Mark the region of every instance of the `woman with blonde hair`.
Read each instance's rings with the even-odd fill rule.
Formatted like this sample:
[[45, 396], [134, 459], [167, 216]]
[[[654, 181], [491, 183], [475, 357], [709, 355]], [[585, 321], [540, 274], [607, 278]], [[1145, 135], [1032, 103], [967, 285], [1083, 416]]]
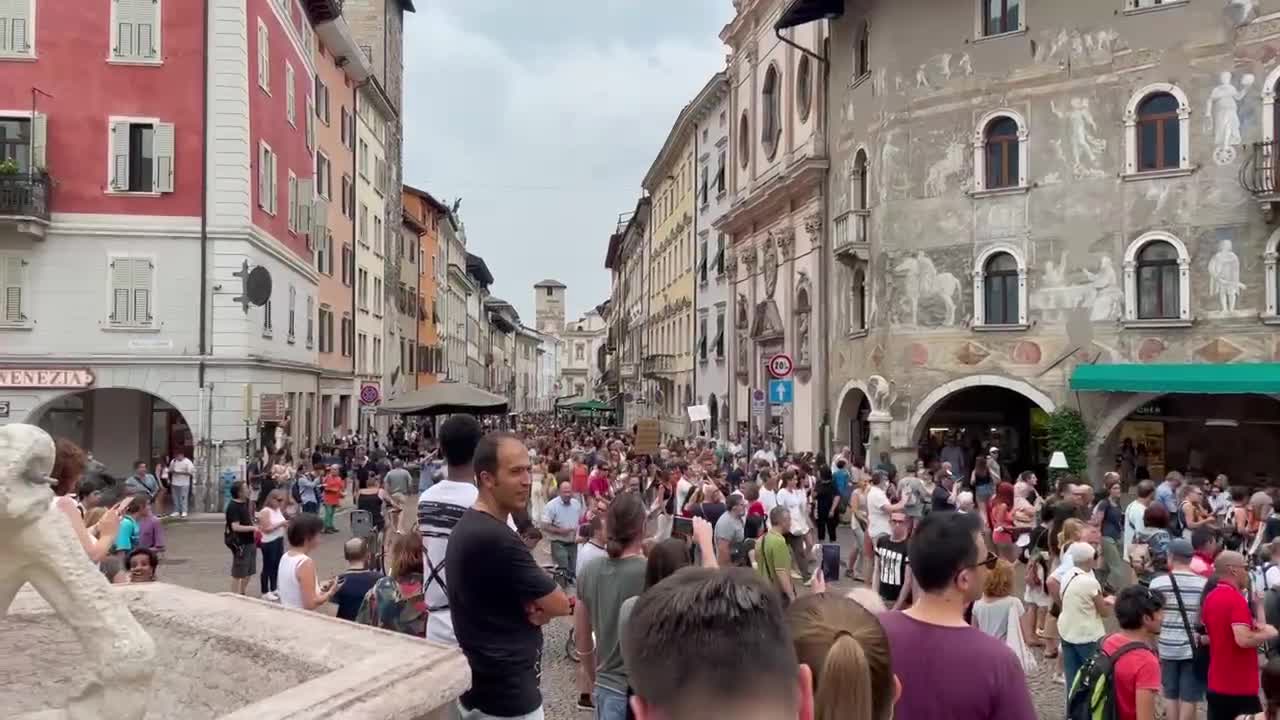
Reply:
[[1013, 565], [1002, 558], [988, 575], [983, 595], [973, 606], [973, 624], [985, 633], [1005, 642], [1022, 664], [1024, 671], [1031, 672], [1036, 668], [1036, 662], [1027, 647], [1024, 635], [1022, 602], [1012, 594], [1014, 582]]
[[895, 704], [901, 692], [901, 685], [893, 674], [888, 638], [876, 615], [855, 601], [844, 596], [823, 593], [805, 596], [792, 603], [787, 611], [787, 620], [799, 661], [810, 669], [814, 692], [814, 720], [891, 720]]

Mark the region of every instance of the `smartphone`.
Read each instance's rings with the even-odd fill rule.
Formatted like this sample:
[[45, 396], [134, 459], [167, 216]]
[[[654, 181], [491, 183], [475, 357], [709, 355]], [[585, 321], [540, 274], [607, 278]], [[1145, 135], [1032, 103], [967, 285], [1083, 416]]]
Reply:
[[693, 526], [691, 518], [679, 517], [673, 518], [672, 535], [674, 537], [688, 538], [692, 536]]

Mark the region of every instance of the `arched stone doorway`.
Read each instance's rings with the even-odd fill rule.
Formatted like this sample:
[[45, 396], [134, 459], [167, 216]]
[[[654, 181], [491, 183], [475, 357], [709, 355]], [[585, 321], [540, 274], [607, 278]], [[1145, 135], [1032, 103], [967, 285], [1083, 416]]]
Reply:
[[872, 410], [872, 406], [861, 381], [851, 381], [842, 389], [838, 406], [836, 432], [836, 448], [848, 446], [860, 457], [865, 458], [868, 445], [870, 441], [870, 425], [867, 419]]
[[1088, 450], [1090, 469], [1094, 475], [1113, 470], [1120, 473], [1126, 486], [1146, 477], [1159, 482], [1166, 472], [1176, 470], [1193, 479], [1214, 477], [1224, 473], [1233, 485], [1264, 486], [1280, 477], [1274, 462], [1275, 453], [1258, 450], [1280, 447], [1280, 397], [1261, 394], [1122, 394], [1090, 429], [1094, 439]]
[[37, 425], [54, 437], [65, 437], [92, 453], [95, 459], [105, 465], [109, 474], [122, 478], [130, 473], [135, 462], [141, 460], [153, 465], [173, 456], [180, 449], [189, 457], [194, 457], [195, 439], [192, 425], [180, 409], [165, 399], [143, 390], [113, 387], [92, 389], [60, 395], [32, 410], [25, 419], [27, 423]]
[[1043, 481], [1051, 448], [1043, 441], [1046, 415], [1055, 411], [1056, 405], [1048, 395], [1024, 381], [992, 375], [975, 375], [946, 383], [924, 396], [909, 420], [911, 446], [920, 458], [950, 462], [954, 473], [965, 474], [972, 470], [974, 458], [994, 446], [1000, 448], [1000, 462], [1010, 480], [1023, 470], [1035, 470]]

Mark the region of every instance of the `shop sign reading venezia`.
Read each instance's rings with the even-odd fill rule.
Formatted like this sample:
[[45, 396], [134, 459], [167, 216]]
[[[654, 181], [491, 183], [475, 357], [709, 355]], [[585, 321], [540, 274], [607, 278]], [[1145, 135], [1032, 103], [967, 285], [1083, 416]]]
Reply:
[[95, 374], [90, 369], [6, 368], [0, 368], [0, 387], [7, 388], [63, 388], [70, 389], [91, 387], [95, 381]]

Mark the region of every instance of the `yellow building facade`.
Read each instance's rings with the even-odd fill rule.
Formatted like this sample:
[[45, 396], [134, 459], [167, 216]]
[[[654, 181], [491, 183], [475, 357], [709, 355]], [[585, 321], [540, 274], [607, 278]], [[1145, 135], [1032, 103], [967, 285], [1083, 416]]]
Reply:
[[686, 437], [689, 426], [687, 408], [693, 404], [695, 327], [694, 323], [695, 211], [695, 125], [687, 106], [679, 116], [661, 151], [644, 179], [643, 187], [652, 200], [652, 218], [648, 230], [649, 293], [646, 332], [647, 353], [641, 362], [647, 401], [659, 419], [664, 437]]

